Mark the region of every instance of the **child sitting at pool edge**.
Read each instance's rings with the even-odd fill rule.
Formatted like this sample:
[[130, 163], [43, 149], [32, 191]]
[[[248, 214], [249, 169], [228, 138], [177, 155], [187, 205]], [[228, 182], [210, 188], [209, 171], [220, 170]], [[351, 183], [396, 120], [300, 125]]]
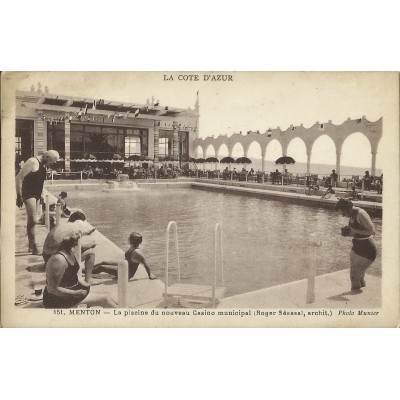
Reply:
[[[142, 251], [139, 247], [142, 242], [142, 235], [136, 232], [130, 233], [129, 240], [130, 247], [125, 254], [125, 258], [128, 262], [128, 279], [131, 279], [135, 274], [137, 270], [140, 263], [142, 263], [148, 275], [149, 279], [153, 280], [157, 278], [151, 271]], [[93, 273], [105, 272], [118, 277], [118, 261], [104, 261], [100, 263], [95, 265], [93, 269]]]

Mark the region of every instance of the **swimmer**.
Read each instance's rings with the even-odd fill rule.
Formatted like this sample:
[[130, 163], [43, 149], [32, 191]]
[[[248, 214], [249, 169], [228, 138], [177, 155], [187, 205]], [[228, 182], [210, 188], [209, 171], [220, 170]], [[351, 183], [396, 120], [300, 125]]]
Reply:
[[[142, 242], [142, 234], [134, 232], [130, 234], [129, 239], [130, 248], [128, 250], [125, 254], [125, 258], [128, 262], [128, 266], [129, 270], [128, 275], [128, 279], [131, 279], [135, 274], [137, 270], [140, 263], [142, 263], [145, 268], [149, 278], [151, 281], [158, 278], [151, 272], [148, 264], [144, 256], [142, 250], [138, 248]], [[105, 272], [118, 277], [118, 261], [104, 261], [100, 263], [95, 265], [93, 272], [96, 273]]]
[[364, 279], [367, 268], [371, 266], [376, 257], [376, 244], [373, 237], [375, 234], [375, 228], [369, 216], [366, 211], [358, 207], [355, 207], [351, 201], [347, 199], [340, 199], [336, 205], [335, 210], [340, 211], [342, 215], [349, 218], [349, 224], [342, 228], [341, 236], [353, 236], [353, 246], [350, 255], [350, 261], [351, 265], [350, 269], [351, 289], [353, 291], [359, 291], [361, 288], [366, 286], [365, 279]]

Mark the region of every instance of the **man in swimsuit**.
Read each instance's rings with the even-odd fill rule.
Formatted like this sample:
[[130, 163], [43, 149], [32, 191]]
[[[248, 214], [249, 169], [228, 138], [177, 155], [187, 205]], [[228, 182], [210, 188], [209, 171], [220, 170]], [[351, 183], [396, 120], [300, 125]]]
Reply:
[[38, 223], [37, 216], [37, 210], [40, 200], [42, 194], [44, 181], [46, 177], [46, 166], [55, 163], [59, 158], [58, 152], [54, 150], [50, 150], [45, 152], [40, 156], [28, 159], [17, 175], [16, 178], [16, 187], [17, 199], [16, 204], [20, 209], [24, 203], [25, 205], [27, 216], [27, 233], [29, 245], [28, 251], [35, 255], [41, 255], [36, 243], [35, 232], [35, 224]]
[[372, 264], [376, 257], [376, 244], [373, 238], [375, 234], [375, 228], [369, 216], [366, 211], [358, 207], [355, 207], [351, 201], [347, 199], [339, 199], [339, 200], [335, 207], [336, 211], [340, 211], [342, 215], [349, 218], [349, 223], [346, 227], [342, 228], [342, 236], [353, 236], [353, 246], [350, 255], [350, 260], [351, 266], [350, 270], [351, 288], [352, 291], [360, 291], [361, 288], [367, 286], [364, 279], [366, 269]]
[[46, 285], [43, 295], [43, 304], [45, 308], [69, 308], [74, 307], [83, 302], [89, 306], [100, 306], [104, 308], [116, 308], [117, 304], [112, 300], [108, 294], [102, 293], [90, 293], [90, 285], [78, 276], [79, 264], [74, 255], [73, 249], [77, 244], [80, 234], [75, 234], [65, 236], [57, 252], [50, 257], [46, 265]]
[[[143, 253], [139, 247], [142, 242], [142, 234], [134, 232], [130, 234], [129, 239], [130, 248], [128, 250], [125, 254], [125, 258], [128, 262], [128, 279], [131, 279], [135, 274], [137, 270], [140, 263], [142, 263], [145, 268], [149, 278], [151, 281], [158, 278], [151, 272], [148, 264], [145, 258]], [[96, 273], [105, 272], [115, 276], [119, 275], [118, 274], [118, 261], [104, 261], [94, 266], [93, 271]]]

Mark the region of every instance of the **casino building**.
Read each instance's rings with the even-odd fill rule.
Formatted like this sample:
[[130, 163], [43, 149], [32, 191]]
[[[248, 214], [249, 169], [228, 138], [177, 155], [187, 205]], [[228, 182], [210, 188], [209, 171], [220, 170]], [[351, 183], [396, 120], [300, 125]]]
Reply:
[[177, 108], [170, 105], [161, 105], [158, 100], [148, 98], [145, 104], [132, 103], [103, 99], [74, 97], [50, 93], [46, 86], [43, 91], [40, 82], [36, 89], [33, 85], [30, 91], [16, 91], [16, 134], [15, 141], [16, 163], [37, 155], [48, 149], [57, 150], [64, 161], [64, 171], [72, 171], [75, 165], [74, 160], [82, 160], [93, 158], [100, 160], [111, 160], [116, 158], [135, 159], [146, 161], [184, 161], [193, 155], [192, 143], [199, 135], [199, 104], [198, 93], [194, 109]]

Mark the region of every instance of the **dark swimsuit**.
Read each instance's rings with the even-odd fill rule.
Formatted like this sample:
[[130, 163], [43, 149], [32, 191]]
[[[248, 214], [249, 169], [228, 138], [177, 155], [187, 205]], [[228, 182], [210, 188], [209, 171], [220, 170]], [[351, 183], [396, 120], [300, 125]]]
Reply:
[[[377, 251], [375, 242], [373, 238], [365, 235], [356, 234], [352, 241], [353, 245], [352, 250], [358, 255], [373, 261], [376, 259], [376, 253]], [[360, 230], [364, 230], [366, 228], [358, 222], [357, 218], [359, 210], [353, 209], [351, 213], [349, 224], [350, 227], [356, 229]]]
[[125, 259], [127, 260], [128, 264], [128, 279], [131, 279], [135, 274], [138, 268], [139, 264], [140, 263], [131, 261], [131, 255], [134, 250], [130, 249], [125, 253]]
[[47, 286], [45, 287], [43, 295], [43, 304], [45, 308], [70, 308], [76, 305], [82, 301], [89, 293], [90, 288], [83, 286], [78, 282], [78, 278], [77, 274], [79, 270], [79, 265], [76, 259], [74, 264], [70, 263], [67, 257], [62, 251], [55, 254], [60, 254], [64, 256], [67, 262], [68, 266], [65, 271], [60, 282], [59, 286], [65, 288], [72, 290], [78, 290], [83, 289], [87, 291], [86, 296], [80, 299], [76, 298], [60, 296], [52, 294], [47, 291]]
[[46, 169], [42, 163], [36, 158], [39, 163], [39, 169], [34, 172], [29, 172], [24, 178], [22, 184], [22, 197], [24, 201], [30, 198], [34, 198], [38, 201], [41, 197], [42, 192], [45, 178], [46, 178]]

